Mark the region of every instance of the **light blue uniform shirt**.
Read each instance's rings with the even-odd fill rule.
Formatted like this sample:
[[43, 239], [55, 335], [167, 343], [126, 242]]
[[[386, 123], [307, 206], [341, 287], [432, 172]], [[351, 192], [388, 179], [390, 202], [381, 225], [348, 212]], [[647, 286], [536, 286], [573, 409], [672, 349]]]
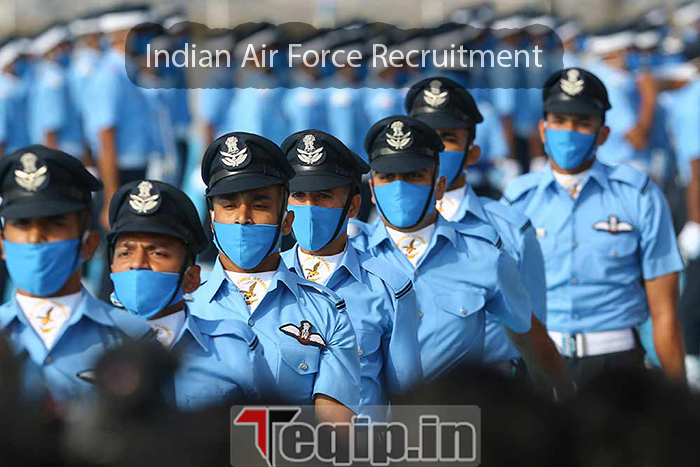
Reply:
[[17, 77], [4, 73], [0, 75], [0, 142], [3, 146], [5, 155], [30, 144], [28, 128], [27, 115], [28, 98], [27, 87], [24, 81]]
[[92, 95], [87, 91], [103, 57], [101, 51], [92, 48], [80, 47], [74, 54], [69, 70], [69, 88], [71, 97], [76, 109], [77, 114], [81, 125], [82, 132], [86, 139], [89, 146], [93, 152], [98, 148], [98, 142], [94, 133], [89, 130], [86, 114], [87, 110], [91, 104]]
[[450, 370], [466, 360], [482, 362], [485, 327], [485, 314], [490, 314], [514, 331], [520, 333], [529, 331], [531, 323], [531, 305], [513, 260], [500, 249], [500, 241], [493, 227], [480, 221], [468, 220], [462, 224], [448, 222], [438, 215], [435, 232], [425, 252], [415, 268], [393, 242], [380, 219], [371, 229], [363, 229], [352, 239], [353, 245], [389, 262], [411, 278], [417, 295], [420, 320], [418, 334], [423, 372], [426, 378], [433, 379]]
[[337, 137], [349, 148], [359, 155], [364, 154], [363, 141], [370, 126], [362, 108], [362, 90], [343, 86], [352, 86], [352, 84], [345, 81], [339, 77], [335, 77], [331, 84], [338, 87], [327, 89], [326, 109], [328, 118], [329, 133]]
[[175, 376], [175, 397], [178, 407], [184, 410], [197, 409], [231, 400], [241, 402], [256, 402], [274, 394], [274, 382], [257, 337], [248, 325], [240, 321], [232, 320], [209, 321], [196, 318], [187, 311], [183, 328], [171, 346], [171, 350], [179, 355], [180, 363]]
[[[356, 249], [349, 243], [344, 255], [326, 285], [345, 300], [348, 315], [357, 335], [361, 367], [360, 412], [378, 421], [383, 421], [387, 412], [379, 407], [370, 409], [365, 406], [387, 406], [391, 395], [401, 394], [422, 380], [420, 356], [417, 333], [418, 323], [417, 299], [410, 280], [402, 273], [388, 263]], [[298, 256], [297, 246], [283, 253], [283, 259], [289, 268], [301, 276], [303, 272]]]
[[30, 91], [30, 107], [29, 111], [30, 125], [30, 137], [35, 144], [45, 144], [47, 132], [53, 131], [57, 133], [59, 149], [79, 158], [83, 147], [83, 138], [78, 111], [70, 92], [68, 71], [59, 64], [48, 60], [44, 60], [38, 64], [33, 85]]
[[576, 201], [556, 181], [549, 166], [544, 172], [527, 174], [518, 178], [506, 189], [504, 200], [527, 215], [536, 229], [544, 257], [547, 283], [548, 328], [559, 332], [594, 332], [629, 328], [641, 324], [650, 315], [643, 281], [683, 270], [683, 263], [677, 245], [668, 204], [658, 187], [644, 174], [626, 165], [614, 168], [596, 160]]
[[130, 80], [126, 70], [133, 65], [129, 59], [125, 59], [124, 55], [111, 48], [105, 54], [91, 86], [94, 90], [92, 95], [97, 97], [92, 102], [86, 114], [92, 134], [90, 138], [97, 138], [103, 130], [113, 128], [116, 133], [117, 163], [119, 170], [141, 170], [146, 168], [149, 153], [154, 150], [154, 141], [152, 133], [144, 130], [152, 127], [152, 123], [156, 117], [152, 115], [144, 91]]
[[13, 294], [13, 299], [0, 307], [0, 330], [9, 340], [18, 357], [23, 369], [24, 383], [30, 398], [42, 394], [46, 388], [54, 400], [65, 401], [73, 399], [90, 391], [93, 385], [79, 378], [78, 374], [87, 371], [94, 371], [97, 360], [108, 349], [119, 345], [130, 339], [156, 338], [146, 322], [124, 311], [113, 307], [93, 297], [90, 293], [83, 289], [83, 296], [49, 350], [26, 318]]
[[700, 158], [700, 104], [700, 80], [696, 79], [680, 89], [667, 93], [664, 97], [668, 108], [673, 110], [667, 114], [670, 136], [676, 157], [677, 168], [684, 185], [690, 181], [691, 175], [690, 161]]
[[[463, 222], [473, 218], [492, 225], [502, 240], [504, 249], [515, 261], [523, 283], [532, 304], [533, 313], [542, 324], [547, 323], [547, 290], [543, 255], [530, 220], [518, 210], [488, 198], [478, 197], [471, 187], [467, 184], [465, 197], [456, 214], [455, 222]], [[487, 314], [484, 359], [486, 363], [506, 361], [518, 357], [519, 353], [512, 344], [501, 324]]]
[[208, 87], [198, 90], [198, 94], [199, 100], [196, 112], [201, 120], [214, 129], [214, 139], [226, 132], [226, 119], [234, 94], [234, 81], [231, 70], [227, 68], [221, 69], [216, 68], [212, 70], [207, 82]]
[[[191, 311], [194, 316], [208, 320], [232, 319], [247, 323], [258, 336], [278, 388], [289, 403], [312, 404], [316, 395], [323, 394], [336, 400], [351, 409], [356, 410], [359, 403], [360, 383], [360, 365], [357, 342], [351, 322], [345, 310], [345, 303], [330, 290], [301, 278], [286, 268], [282, 260], [265, 295], [252, 315], [239, 290], [229, 281], [218, 259], [207, 281], [195, 293]], [[324, 347], [306, 344], [283, 332], [280, 328], [292, 325], [301, 329], [303, 321], [310, 322], [312, 334], [319, 334], [325, 343]]]

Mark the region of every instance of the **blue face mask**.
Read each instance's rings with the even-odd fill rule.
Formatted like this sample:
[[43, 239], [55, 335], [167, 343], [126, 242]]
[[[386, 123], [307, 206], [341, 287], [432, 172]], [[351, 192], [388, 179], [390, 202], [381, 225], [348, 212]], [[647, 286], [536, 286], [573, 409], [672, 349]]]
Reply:
[[466, 155], [466, 151], [444, 151], [440, 153], [440, 158], [439, 177], [444, 176], [447, 182], [446, 186], [449, 188], [462, 171]]
[[[389, 223], [398, 228], [407, 228], [416, 225], [421, 219], [435, 210], [434, 200], [435, 193], [431, 186], [413, 184], [399, 180], [383, 185], [374, 187], [374, 195], [380, 211]], [[427, 203], [429, 205], [423, 217], [422, 215]]]
[[338, 230], [338, 234], [333, 237], [341, 221], [343, 214], [344, 208], [328, 208], [310, 205], [297, 206], [289, 205], [288, 209], [294, 212], [295, 216], [292, 226], [295, 238], [303, 250], [314, 252], [319, 250], [338, 237], [347, 229], [348, 217], [344, 216], [342, 227]]
[[31, 244], [25, 243], [4, 242], [7, 269], [12, 280], [18, 288], [34, 296], [43, 297], [51, 296], [62, 288], [70, 276], [79, 269], [81, 264], [80, 253], [81, 239]]
[[114, 293], [117, 300], [131, 313], [142, 318], [149, 319], [156, 315], [162, 310], [183, 300], [183, 292], [179, 274], [158, 272], [146, 269], [139, 269], [116, 273], [111, 273], [110, 277], [114, 285]]
[[545, 132], [546, 139], [545, 150], [548, 156], [552, 158], [556, 165], [565, 170], [573, 170], [579, 167], [584, 163], [594, 157], [597, 137], [597, 134], [591, 135], [568, 130], [558, 130], [546, 129]]
[[252, 269], [259, 265], [266, 256], [278, 248], [281, 240], [281, 235], [278, 235], [278, 226], [263, 224], [226, 224], [214, 222], [214, 233], [219, 249], [232, 261], [241, 268], [247, 270]]

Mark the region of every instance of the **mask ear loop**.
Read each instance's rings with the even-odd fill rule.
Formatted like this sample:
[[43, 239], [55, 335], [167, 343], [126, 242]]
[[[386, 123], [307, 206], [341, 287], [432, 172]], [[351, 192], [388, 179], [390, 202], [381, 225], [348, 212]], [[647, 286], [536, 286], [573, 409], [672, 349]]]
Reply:
[[353, 189], [358, 185], [352, 184], [342, 211], [340, 219], [333, 234], [331, 238], [322, 248], [326, 246], [331, 242], [335, 240], [339, 234], [341, 230], [350, 207], [352, 202], [353, 196], [354, 198]]
[[[436, 166], [434, 166], [434, 172], [431, 187], [428, 198], [421, 212], [421, 216], [419, 218], [417, 222], [410, 226], [404, 227], [399, 227], [394, 225], [389, 222], [389, 224], [396, 228], [411, 228], [413, 227], [422, 221], [426, 213], [429, 208], [435, 188], [435, 186], [437, 179], [437, 175], [438, 171]], [[375, 196], [376, 204], [380, 212], [384, 218], [388, 223], [388, 218], [385, 214], [379, 202], [379, 199]], [[372, 191], [374, 191], [374, 186], [372, 183]]]

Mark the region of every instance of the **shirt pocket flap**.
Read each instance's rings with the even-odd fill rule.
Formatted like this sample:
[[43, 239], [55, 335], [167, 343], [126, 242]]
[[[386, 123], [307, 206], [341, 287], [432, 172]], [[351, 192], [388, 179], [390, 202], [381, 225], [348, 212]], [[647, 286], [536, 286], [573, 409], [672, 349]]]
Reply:
[[306, 346], [302, 344], [279, 344], [279, 348], [281, 359], [284, 363], [297, 373], [301, 375], [306, 375], [318, 372], [320, 358], [320, 348], [313, 346]]
[[436, 296], [436, 302], [439, 307], [445, 311], [454, 315], [462, 317], [466, 317], [480, 310], [485, 306], [486, 300], [486, 290], [474, 287], [470, 287], [457, 292], [444, 293]]
[[359, 348], [358, 349], [358, 353], [361, 358], [364, 355], [371, 355], [375, 353], [379, 348], [381, 344], [381, 340], [382, 336], [380, 333], [372, 331], [366, 331], [358, 330], [357, 332]]

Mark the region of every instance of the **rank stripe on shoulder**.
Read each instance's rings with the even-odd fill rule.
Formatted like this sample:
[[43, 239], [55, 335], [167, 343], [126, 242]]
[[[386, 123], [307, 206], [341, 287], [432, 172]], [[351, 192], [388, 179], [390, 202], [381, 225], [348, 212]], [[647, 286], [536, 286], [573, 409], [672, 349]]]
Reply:
[[650, 182], [650, 177], [647, 176], [644, 184], [641, 190], [641, 193], [644, 194], [648, 187]]
[[529, 220], [520, 228], [520, 232], [521, 234], [527, 231], [532, 225], [530, 220]]
[[338, 311], [341, 311], [345, 309], [346, 308], [346, 304], [344, 300], [341, 300], [335, 304]]
[[503, 244], [502, 240], [499, 236], [495, 245], [495, 247], [500, 250]]
[[395, 293], [395, 299], [398, 300], [400, 299], [411, 291], [413, 287], [413, 282], [409, 281], [406, 286], [399, 291]]
[[251, 351], [256, 351], [254, 350], [258, 347], [259, 341], [257, 334], [254, 339], [249, 343], [249, 347]]

